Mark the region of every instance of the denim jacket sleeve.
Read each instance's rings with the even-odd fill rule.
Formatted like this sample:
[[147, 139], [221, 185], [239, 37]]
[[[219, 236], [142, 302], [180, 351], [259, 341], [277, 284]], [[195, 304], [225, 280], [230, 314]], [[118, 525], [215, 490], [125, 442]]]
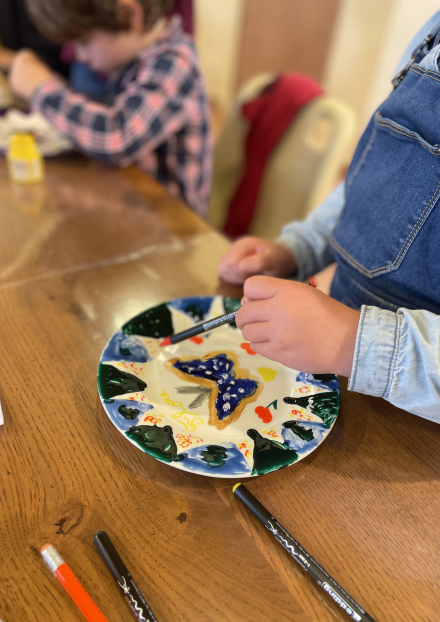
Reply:
[[409, 310], [401, 308], [396, 313], [374, 307], [362, 306], [361, 315], [356, 343], [352, 374], [349, 383], [349, 390], [380, 397], [407, 411], [433, 421], [440, 423], [440, 316], [423, 310]]
[[288, 248], [295, 258], [298, 268], [298, 280], [303, 280], [323, 269], [335, 260], [329, 240], [344, 205], [344, 198], [345, 184], [343, 183], [332, 193], [322, 205], [312, 212], [304, 222], [291, 222], [283, 228], [282, 233], [277, 242]]

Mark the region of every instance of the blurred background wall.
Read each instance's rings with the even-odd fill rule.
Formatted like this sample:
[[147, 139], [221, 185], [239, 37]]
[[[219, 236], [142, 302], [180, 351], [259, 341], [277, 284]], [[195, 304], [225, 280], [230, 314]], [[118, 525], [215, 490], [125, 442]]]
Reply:
[[296, 71], [309, 74], [322, 83], [328, 93], [349, 105], [356, 115], [356, 131], [346, 157], [348, 163], [357, 141], [371, 114], [391, 90], [390, 80], [400, 57], [412, 37], [428, 18], [440, 8], [439, 0], [195, 0], [196, 41], [218, 127], [240, 87], [249, 77], [264, 71]]

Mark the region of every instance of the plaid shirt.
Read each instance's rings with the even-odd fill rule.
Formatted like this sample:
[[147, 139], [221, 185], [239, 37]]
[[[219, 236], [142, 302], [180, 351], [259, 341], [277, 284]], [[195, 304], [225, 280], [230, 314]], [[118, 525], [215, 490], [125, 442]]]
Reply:
[[212, 166], [212, 149], [209, 125], [209, 111], [205, 89], [192, 39], [182, 31], [180, 18], [174, 16], [169, 23], [166, 34], [157, 42], [142, 51], [116, 82], [114, 100], [111, 106], [96, 103], [72, 91], [55, 78], [39, 86], [32, 97], [32, 109], [42, 114], [63, 134], [70, 138], [80, 150], [90, 157], [112, 164], [127, 166], [134, 163], [165, 185], [171, 194], [182, 199], [201, 215], [205, 215], [210, 190]]

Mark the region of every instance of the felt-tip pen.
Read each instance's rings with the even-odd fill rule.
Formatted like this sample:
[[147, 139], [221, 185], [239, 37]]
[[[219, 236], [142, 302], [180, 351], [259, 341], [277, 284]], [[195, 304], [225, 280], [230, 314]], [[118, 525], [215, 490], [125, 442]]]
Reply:
[[125, 598], [136, 618], [140, 622], [158, 622], [153, 613], [114, 546], [106, 532], [101, 531], [96, 533], [93, 539], [95, 545], [103, 560], [109, 569], [120, 588]]
[[286, 530], [254, 496], [240, 483], [233, 486], [233, 492], [275, 538], [292, 557], [345, 612], [354, 622], [376, 622], [317, 562]]

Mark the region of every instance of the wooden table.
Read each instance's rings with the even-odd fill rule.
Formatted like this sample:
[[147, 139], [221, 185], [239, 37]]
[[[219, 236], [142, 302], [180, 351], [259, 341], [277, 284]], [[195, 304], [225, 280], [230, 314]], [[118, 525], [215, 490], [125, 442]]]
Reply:
[[[92, 544], [92, 535], [103, 528], [110, 534], [140, 584], [160, 622], [267, 622], [327, 622], [347, 619], [232, 496], [230, 481], [211, 479], [180, 472], [145, 455], [119, 434], [100, 406], [96, 384], [97, 363], [107, 339], [127, 319], [150, 306], [177, 296], [215, 293], [217, 285], [216, 265], [228, 243], [151, 181], [133, 170], [122, 173], [76, 159], [49, 163], [46, 185], [31, 189], [14, 188], [0, 168], [0, 395], [6, 422], [0, 429], [0, 617], [6, 622], [71, 622], [83, 619], [42, 561], [38, 549], [48, 541], [55, 545], [111, 622], [129, 621], [133, 618]], [[306, 459], [291, 467], [248, 482], [248, 486], [338, 582], [380, 622], [438, 621], [440, 614], [439, 472], [440, 426], [397, 410], [381, 400], [346, 393], [344, 381], [341, 413], [327, 441]]]

